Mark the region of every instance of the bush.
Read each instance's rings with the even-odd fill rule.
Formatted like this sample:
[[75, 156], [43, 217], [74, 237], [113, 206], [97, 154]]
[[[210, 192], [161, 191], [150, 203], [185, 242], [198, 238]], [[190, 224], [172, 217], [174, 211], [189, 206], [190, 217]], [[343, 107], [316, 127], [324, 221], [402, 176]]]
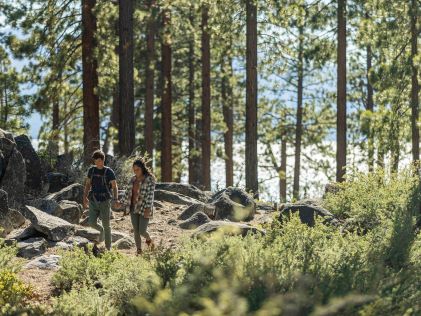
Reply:
[[149, 256], [141, 258], [128, 257], [112, 252], [96, 258], [77, 249], [62, 256], [62, 267], [53, 278], [58, 289], [69, 291], [56, 299], [54, 307], [58, 314], [71, 315], [85, 314], [90, 315], [106, 314], [143, 315], [293, 315], [421, 315], [421, 236], [414, 233], [414, 212], [418, 211], [419, 199], [418, 179], [408, 170], [401, 174], [387, 177], [381, 172], [370, 175], [357, 175], [348, 183], [342, 184], [339, 193], [326, 196], [325, 206], [343, 220], [354, 220], [344, 231], [324, 225], [318, 220], [314, 228], [303, 225], [296, 214], [282, 224], [276, 221], [267, 230], [266, 236], [249, 235], [244, 237], [216, 234], [205, 240], [187, 239], [180, 241], [180, 247], [176, 251], [160, 249]]

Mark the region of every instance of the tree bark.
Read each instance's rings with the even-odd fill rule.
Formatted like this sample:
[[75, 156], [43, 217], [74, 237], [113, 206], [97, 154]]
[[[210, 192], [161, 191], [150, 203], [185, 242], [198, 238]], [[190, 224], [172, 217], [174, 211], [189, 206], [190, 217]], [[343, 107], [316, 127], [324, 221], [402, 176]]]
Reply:
[[[229, 79], [232, 75], [232, 58], [228, 56], [228, 66], [225, 60], [226, 53], [222, 60], [221, 64], [222, 68], [222, 78], [221, 89], [223, 112], [224, 122], [226, 126], [226, 129], [224, 133], [225, 164], [226, 178], [226, 187], [233, 186], [233, 119], [233, 101], [232, 90]], [[228, 70], [229, 68], [229, 74], [227, 70]]]
[[[373, 93], [373, 88], [371, 84], [369, 76], [372, 66], [372, 55], [371, 46], [367, 44], [367, 101], [367, 110], [373, 113], [374, 109]], [[374, 134], [373, 127], [370, 121], [368, 124], [368, 164], [369, 170], [371, 173], [374, 169]]]
[[347, 141], [346, 137], [347, 133], [346, 116], [346, 48], [346, 0], [338, 0], [337, 18], [338, 20], [338, 27], [337, 62], [337, 150], [336, 157], [337, 163], [336, 180], [342, 183], [345, 179], [346, 169], [345, 171], [346, 163], [346, 153]]
[[96, 45], [95, 36], [97, 25], [96, 18], [92, 10], [93, 10], [96, 4], [96, 0], [82, 0], [82, 64], [83, 72], [82, 76], [83, 84], [83, 119], [84, 131], [83, 135], [84, 151], [84, 159], [85, 163], [90, 163], [91, 159], [91, 155], [93, 151], [100, 148], [100, 141], [99, 128], [100, 124], [99, 119], [99, 96], [96, 94], [98, 86], [97, 60], [94, 51]]
[[153, 136], [153, 119], [154, 97], [154, 75], [155, 43], [155, 0], [149, 0], [149, 10], [151, 15], [148, 21], [147, 28], [147, 47], [146, 70], [146, 83], [145, 106], [145, 148], [148, 155], [151, 160], [153, 159], [153, 151], [154, 147]]
[[210, 103], [211, 99], [210, 74], [210, 36], [208, 28], [208, 7], [203, 5], [202, 9], [201, 34], [202, 56], [202, 131], [201, 135], [202, 145], [202, 185], [205, 190], [210, 190], [211, 186], [210, 163], [211, 157], [211, 135], [210, 131], [211, 125], [211, 118]]
[[119, 0], [119, 106], [119, 140], [119, 153], [124, 156], [130, 156], [133, 152], [135, 145], [135, 124], [134, 101], [134, 74], [133, 55], [134, 51], [133, 44], [134, 40], [133, 35], [133, 0]]
[[411, 67], [412, 71], [411, 84], [411, 116], [412, 138], [412, 151], [413, 161], [415, 162], [419, 161], [420, 157], [419, 148], [419, 129], [418, 125], [419, 115], [419, 91], [418, 72], [417, 67], [414, 61], [418, 53], [418, 32], [417, 27], [418, 7], [417, 0], [411, 0]]
[[172, 83], [171, 72], [172, 56], [171, 45], [169, 40], [170, 24], [171, 18], [169, 9], [163, 12], [163, 19], [164, 37], [162, 40], [161, 48], [162, 68], [162, 93], [161, 102], [162, 118], [161, 141], [161, 177], [163, 182], [172, 182], [172, 105]]
[[287, 154], [286, 152], [287, 148], [286, 133], [283, 133], [281, 141], [281, 164], [279, 172], [279, 178], [280, 198], [280, 203], [282, 203], [286, 201], [287, 193], [286, 170], [287, 160]]
[[248, 191], [252, 191], [256, 198], [258, 195], [258, 167], [257, 144], [257, 69], [257, 8], [255, 2], [252, 0], [246, 0], [246, 22], [247, 26], [246, 37], [246, 136], [245, 160], [246, 168], [246, 188]]
[[[188, 157], [189, 183], [192, 184], [197, 185], [197, 169], [196, 160], [198, 159], [197, 150], [197, 141], [195, 133], [195, 119], [196, 113], [194, 99], [195, 101], [195, 50], [194, 33], [192, 32], [190, 36], [189, 43], [189, 52], [188, 56], [189, 70], [189, 88], [188, 111]], [[194, 13], [191, 7], [189, 19], [192, 26], [194, 25]]]
[[301, 155], [301, 148], [303, 128], [302, 122], [303, 116], [303, 75], [304, 77], [303, 64], [304, 60], [303, 59], [303, 28], [304, 27], [300, 26], [299, 31], [299, 46], [297, 72], [298, 76], [297, 95], [297, 105], [296, 122], [295, 145], [295, 165], [294, 169], [293, 192], [293, 197], [299, 200], [299, 195], [300, 183], [299, 185], [300, 177]]

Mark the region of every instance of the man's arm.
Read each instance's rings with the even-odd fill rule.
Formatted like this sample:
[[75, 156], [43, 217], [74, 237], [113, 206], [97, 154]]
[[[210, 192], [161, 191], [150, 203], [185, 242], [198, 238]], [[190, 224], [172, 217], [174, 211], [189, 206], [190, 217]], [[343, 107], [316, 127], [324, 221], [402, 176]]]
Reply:
[[111, 183], [112, 188], [113, 200], [116, 201], [118, 200], [118, 187], [117, 182], [116, 180], [112, 180]]
[[88, 206], [88, 194], [91, 188], [91, 179], [89, 178], [87, 178], [85, 182], [84, 192], [83, 197], [83, 204], [84, 208], [87, 208]]

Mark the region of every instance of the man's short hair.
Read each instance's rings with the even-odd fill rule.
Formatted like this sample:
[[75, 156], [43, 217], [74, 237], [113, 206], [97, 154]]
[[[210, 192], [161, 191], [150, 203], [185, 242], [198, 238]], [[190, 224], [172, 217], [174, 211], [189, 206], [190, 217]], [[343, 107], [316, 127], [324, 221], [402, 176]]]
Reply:
[[105, 155], [103, 151], [101, 150], [97, 150], [92, 154], [92, 158], [93, 160], [100, 159], [101, 159], [105, 161]]

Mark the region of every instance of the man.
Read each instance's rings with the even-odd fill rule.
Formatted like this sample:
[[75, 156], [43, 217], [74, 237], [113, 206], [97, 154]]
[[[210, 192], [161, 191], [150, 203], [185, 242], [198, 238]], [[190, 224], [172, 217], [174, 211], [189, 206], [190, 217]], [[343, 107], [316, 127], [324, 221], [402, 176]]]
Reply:
[[[111, 207], [111, 202], [117, 204], [118, 204], [118, 188], [114, 171], [110, 168], [104, 165], [105, 155], [101, 150], [98, 150], [93, 153], [92, 158], [95, 165], [89, 168], [85, 184], [83, 202], [84, 209], [89, 207], [89, 225], [94, 228], [100, 231], [100, 235], [98, 241], [100, 243], [105, 240], [105, 246], [109, 251], [111, 248], [111, 229], [110, 225]], [[94, 252], [98, 251], [96, 243], [94, 246]], [[98, 217], [101, 219], [102, 225], [97, 222]]]

